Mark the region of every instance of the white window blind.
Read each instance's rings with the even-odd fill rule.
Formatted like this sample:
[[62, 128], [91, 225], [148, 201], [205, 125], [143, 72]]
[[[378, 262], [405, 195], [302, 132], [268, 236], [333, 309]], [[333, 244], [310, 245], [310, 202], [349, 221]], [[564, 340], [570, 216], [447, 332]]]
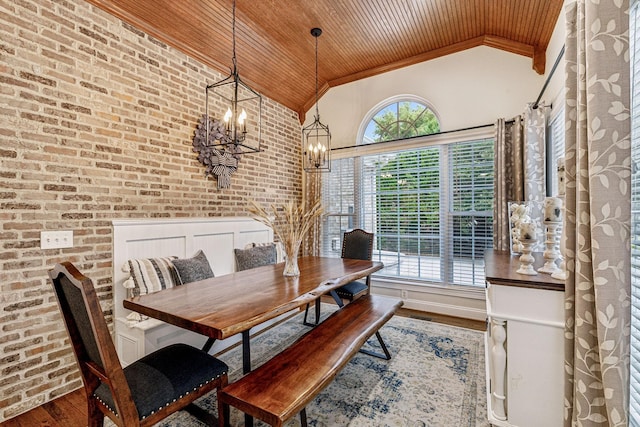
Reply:
[[445, 271], [452, 276], [447, 277], [447, 282], [469, 285], [484, 286], [484, 250], [493, 246], [494, 157], [494, 140], [488, 140], [459, 143], [448, 146], [450, 182], [449, 225], [451, 237], [447, 244], [451, 244], [451, 254], [447, 257], [451, 265]]
[[564, 157], [565, 145], [565, 127], [564, 106], [562, 106], [552, 118], [549, 125], [549, 133], [551, 152], [549, 157], [550, 185], [550, 194], [554, 196], [558, 194], [557, 169], [557, 160]]
[[324, 256], [341, 257], [341, 240], [344, 232], [355, 227], [359, 222], [356, 212], [356, 201], [359, 187], [356, 182], [355, 158], [350, 158], [332, 160], [331, 174], [323, 174], [322, 201], [326, 216], [323, 224], [322, 237], [322, 252]]
[[441, 250], [440, 246], [441, 232], [440, 207], [441, 203], [439, 162], [441, 155], [441, 147], [431, 147], [422, 149], [367, 156], [362, 157], [363, 167], [362, 191], [364, 228], [375, 231], [377, 245], [376, 255], [386, 266], [378, 275], [398, 277], [417, 278], [433, 281], [441, 281]]
[[385, 263], [385, 268], [376, 275], [412, 279], [435, 283], [484, 286], [484, 249], [492, 246], [493, 223], [492, 218], [494, 163], [493, 138], [431, 145], [426, 147], [365, 155], [332, 161], [332, 172], [323, 178], [323, 199], [329, 215], [323, 228], [324, 254], [331, 255], [332, 247], [338, 246], [341, 235], [347, 228], [360, 227], [375, 233], [374, 258]]
[[632, 192], [631, 207], [632, 211], [631, 258], [632, 305], [631, 312], [632, 316], [631, 323], [630, 408], [629, 414], [631, 427], [640, 427], [640, 21], [640, 1], [632, 1], [630, 13], [631, 81], [631, 121], [632, 161]]

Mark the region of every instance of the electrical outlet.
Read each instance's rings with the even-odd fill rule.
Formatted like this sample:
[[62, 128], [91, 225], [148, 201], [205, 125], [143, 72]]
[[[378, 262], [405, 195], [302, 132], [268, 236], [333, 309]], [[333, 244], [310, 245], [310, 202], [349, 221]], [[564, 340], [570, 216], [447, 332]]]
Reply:
[[406, 290], [402, 290], [401, 293], [401, 298], [403, 299], [407, 299], [408, 295], [408, 291]]
[[41, 249], [48, 249], [69, 248], [73, 247], [73, 230], [64, 230], [62, 231], [41, 231]]

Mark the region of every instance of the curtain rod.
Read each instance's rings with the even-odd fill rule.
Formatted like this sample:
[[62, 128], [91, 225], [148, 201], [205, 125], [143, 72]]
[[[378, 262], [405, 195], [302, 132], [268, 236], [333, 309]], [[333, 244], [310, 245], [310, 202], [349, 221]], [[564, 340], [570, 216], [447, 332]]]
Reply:
[[540, 101], [552, 77], [553, 76], [562, 56], [564, 55], [565, 49], [565, 45], [563, 45], [558, 55], [550, 73], [549, 74], [539, 94], [537, 99], [533, 105], [532, 107], [533, 109], [537, 109]]
[[[496, 124], [492, 123], [488, 124], [475, 126], [440, 132], [435, 133], [426, 135], [420, 135], [407, 138], [383, 141], [367, 144], [358, 144], [350, 146], [331, 148], [331, 151], [338, 151], [344, 149], [350, 149], [370, 145], [374, 144], [377, 146], [384, 144], [395, 143], [402, 141], [403, 142], [418, 138], [422, 138], [426, 136], [430, 136], [441, 135], [458, 132], [480, 129], [487, 127], [493, 126]], [[512, 122], [514, 120], [509, 120]]]

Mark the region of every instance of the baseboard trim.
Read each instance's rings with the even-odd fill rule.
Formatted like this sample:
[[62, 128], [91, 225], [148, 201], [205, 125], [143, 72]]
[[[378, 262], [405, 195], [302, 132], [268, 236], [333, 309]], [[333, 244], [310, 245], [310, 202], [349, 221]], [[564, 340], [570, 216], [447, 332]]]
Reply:
[[421, 311], [474, 320], [485, 321], [487, 316], [484, 289], [472, 288], [467, 289], [460, 287], [422, 286], [407, 283], [386, 281], [372, 281], [371, 293], [400, 298], [404, 301], [404, 308]]
[[437, 303], [427, 301], [410, 299], [405, 299], [404, 302], [403, 308], [435, 313], [451, 316], [475, 320], [484, 321], [486, 320], [486, 311], [470, 307], [466, 307], [457, 305]]

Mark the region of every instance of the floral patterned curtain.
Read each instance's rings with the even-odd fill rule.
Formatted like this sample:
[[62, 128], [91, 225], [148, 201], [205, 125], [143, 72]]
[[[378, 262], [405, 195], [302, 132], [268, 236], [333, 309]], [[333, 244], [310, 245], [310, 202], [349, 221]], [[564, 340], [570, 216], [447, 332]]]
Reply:
[[566, 103], [565, 107], [566, 137], [565, 159], [566, 187], [566, 212], [564, 220], [563, 246], [567, 267], [567, 279], [565, 285], [565, 426], [628, 426], [630, 302], [630, 146], [628, 36], [628, 0], [568, 0], [566, 6]]
[[[545, 138], [546, 124], [543, 104], [534, 109], [532, 105], [528, 105], [523, 115], [515, 117], [511, 122], [500, 118], [496, 123], [495, 149], [494, 212], [494, 249], [501, 250], [509, 250], [510, 241], [509, 230], [508, 201], [537, 201], [542, 202], [545, 196]], [[532, 212], [533, 217], [540, 217], [541, 212]]]
[[523, 146], [522, 133], [522, 118], [518, 116], [508, 123], [505, 119], [498, 119], [495, 125], [495, 155], [494, 168], [495, 172], [494, 187], [494, 249], [508, 251], [510, 247], [508, 202], [524, 200]]
[[[529, 104], [524, 113], [524, 142], [525, 146], [524, 151], [524, 182], [525, 186], [524, 193], [524, 200], [529, 201], [536, 201], [542, 203], [546, 195], [546, 171], [545, 167], [546, 137], [546, 106], [542, 103], [534, 108], [533, 104]], [[536, 218], [542, 217], [540, 213]]]

